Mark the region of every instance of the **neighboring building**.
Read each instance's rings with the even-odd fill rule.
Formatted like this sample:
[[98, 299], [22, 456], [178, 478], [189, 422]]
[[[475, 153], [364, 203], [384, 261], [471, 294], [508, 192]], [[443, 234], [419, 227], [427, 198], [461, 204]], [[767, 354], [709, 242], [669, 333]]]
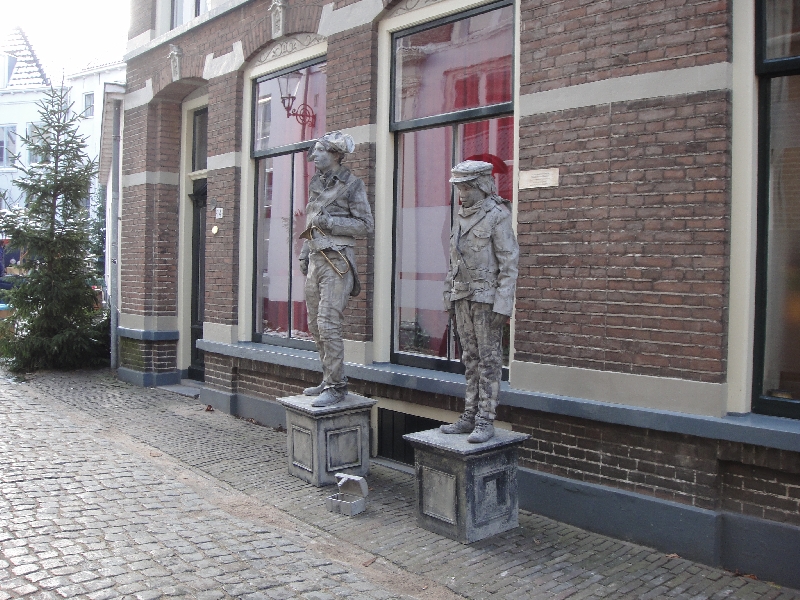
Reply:
[[[83, 115], [84, 119], [79, 126], [79, 133], [85, 136], [87, 141], [86, 154], [100, 163], [102, 130], [105, 125], [103, 109], [107, 93], [118, 93], [120, 89], [124, 90], [125, 78], [125, 62], [112, 62], [100, 64], [91, 64], [78, 72], [67, 76], [66, 84], [70, 89], [69, 97], [72, 104], [72, 110]], [[98, 187], [107, 184], [104, 179], [98, 178], [93, 186], [90, 197], [94, 197]]]
[[512, 201], [521, 252], [516, 308], [508, 332], [508, 381], [501, 394], [500, 422], [533, 436], [521, 452], [520, 506], [577, 525], [800, 588], [800, 260], [800, 141], [799, 119], [800, 7], [781, 0], [580, 2], [449, 0], [339, 0], [323, 5], [304, 0], [236, 0], [209, 4], [160, 0], [133, 0], [127, 60], [120, 239], [120, 378], [146, 385], [173, 383], [188, 375], [204, 381], [203, 402], [274, 426], [284, 417], [275, 399], [319, 382], [319, 364], [308, 338], [297, 242], [311, 169], [303, 154], [317, 135], [337, 128], [353, 135], [358, 146], [346, 164], [366, 182], [376, 221], [375, 235], [357, 247], [364, 290], [347, 310], [346, 345], [351, 391], [375, 397], [374, 453], [397, 461], [414, 461], [400, 435], [455, 419], [463, 406], [458, 348], [441, 303], [453, 202], [448, 181], [450, 166], [472, 156], [493, 161], [500, 191]]
[[31, 45], [22, 29], [16, 27], [0, 35], [0, 189], [6, 193], [7, 205], [0, 208], [8, 208], [19, 205], [22, 201], [22, 191], [13, 184], [20, 173], [13, 156], [18, 155], [21, 163], [27, 167], [38, 158], [29, 152], [18, 137], [29, 134], [33, 124], [39, 121], [39, 108], [36, 104], [44, 98], [45, 92], [49, 89], [50, 83]]

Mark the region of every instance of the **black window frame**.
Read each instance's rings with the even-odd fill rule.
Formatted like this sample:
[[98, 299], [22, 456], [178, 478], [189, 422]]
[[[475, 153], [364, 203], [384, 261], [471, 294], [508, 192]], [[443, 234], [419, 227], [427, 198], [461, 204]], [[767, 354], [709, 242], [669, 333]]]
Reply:
[[758, 79], [757, 203], [756, 220], [757, 241], [756, 252], [755, 307], [752, 390], [752, 412], [773, 416], [800, 419], [800, 401], [769, 396], [762, 392], [765, 364], [767, 292], [769, 196], [770, 170], [770, 121], [771, 83], [774, 78], [796, 75], [800, 75], [800, 55], [782, 58], [766, 59], [767, 24], [766, 15], [766, 0], [756, 0], [756, 37], [755, 60]]
[[[391, 316], [390, 355], [390, 363], [448, 373], [462, 374], [466, 371], [462, 362], [450, 356], [450, 344], [448, 344], [448, 357], [444, 358], [398, 351], [396, 327], [397, 311], [396, 301], [398, 246], [398, 191], [400, 138], [398, 134], [446, 126], [454, 127], [454, 139], [456, 135], [455, 130], [461, 124], [503, 117], [514, 117], [513, 91], [515, 87], [516, 75], [512, 59], [511, 74], [512, 101], [482, 107], [466, 109], [432, 116], [400, 121], [395, 120], [396, 52], [396, 39], [513, 5], [514, 0], [502, 0], [393, 32], [391, 38], [390, 101], [389, 131], [394, 133], [393, 156], [392, 241]], [[453, 221], [454, 192], [451, 185], [450, 195], [451, 217], [451, 228]], [[505, 365], [502, 370], [502, 381], [509, 381], [509, 370]], [[452, 150], [451, 164], [453, 164], [457, 145], [453, 143]], [[452, 323], [448, 323], [448, 338], [452, 331]], [[516, 49], [512, 38], [512, 58], [515, 54]]]
[[[256, 108], [258, 84], [276, 78], [289, 73], [327, 62], [327, 55], [301, 62], [277, 71], [271, 72], [252, 80], [251, 124], [250, 133], [250, 157], [254, 162], [253, 215], [253, 269], [251, 293], [252, 299], [252, 315], [251, 340], [254, 342], [305, 350], [316, 350], [315, 342], [291, 337], [291, 309], [289, 313], [289, 331], [286, 337], [269, 334], [257, 333], [255, 329], [256, 323], [256, 303], [258, 299], [257, 286], [257, 262], [254, 257], [258, 246], [258, 177], [257, 160], [307, 152], [315, 145], [315, 140], [294, 143], [259, 151], [255, 151], [256, 129]], [[289, 274], [289, 301], [291, 306], [292, 270], [290, 265]], [[294, 235], [293, 226], [293, 220], [290, 220], [290, 241]], [[294, 190], [294, 168], [292, 168], [291, 189]], [[294, 212], [294, 199], [292, 195], [290, 213]], [[294, 257], [290, 251], [290, 260]]]

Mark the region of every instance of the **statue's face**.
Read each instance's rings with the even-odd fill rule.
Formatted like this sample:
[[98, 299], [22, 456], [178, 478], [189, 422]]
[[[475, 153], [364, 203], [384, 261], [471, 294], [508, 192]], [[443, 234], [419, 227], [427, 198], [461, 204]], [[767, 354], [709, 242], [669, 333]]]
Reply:
[[327, 172], [334, 166], [339, 164], [339, 154], [328, 151], [323, 144], [317, 142], [312, 152], [311, 156], [317, 169], [323, 172]]
[[459, 199], [462, 205], [468, 208], [472, 207], [475, 203], [486, 197], [486, 194], [481, 190], [471, 185], [471, 182], [459, 182], [454, 184], [456, 188]]

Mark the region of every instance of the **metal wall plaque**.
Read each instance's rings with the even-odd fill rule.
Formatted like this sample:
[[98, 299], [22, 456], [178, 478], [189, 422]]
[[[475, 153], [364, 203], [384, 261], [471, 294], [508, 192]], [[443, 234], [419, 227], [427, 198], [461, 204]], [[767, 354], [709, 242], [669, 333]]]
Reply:
[[519, 189], [528, 189], [554, 187], [559, 185], [559, 168], [551, 168], [549, 169], [540, 169], [536, 170], [520, 171], [519, 180]]

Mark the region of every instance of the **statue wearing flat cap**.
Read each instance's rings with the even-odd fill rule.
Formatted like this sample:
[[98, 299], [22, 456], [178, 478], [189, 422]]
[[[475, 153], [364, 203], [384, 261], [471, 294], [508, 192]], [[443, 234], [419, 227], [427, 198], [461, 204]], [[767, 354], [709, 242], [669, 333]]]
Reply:
[[318, 397], [312, 402], [312, 406], [328, 406], [342, 401], [347, 395], [347, 380], [344, 374], [344, 345], [342, 337], [343, 313], [350, 297], [360, 294], [360, 284], [357, 272], [354, 249], [356, 237], [365, 237], [374, 230], [374, 224], [363, 181], [353, 175], [341, 164], [345, 155], [354, 151], [355, 144], [351, 136], [335, 131], [326, 134], [317, 140], [309, 155], [317, 170], [309, 185], [309, 198], [306, 210], [306, 228], [300, 237], [305, 240], [299, 257], [302, 272], [306, 275], [305, 291], [310, 331], [315, 341], [322, 362], [323, 378], [319, 385], [305, 389], [303, 394]]
[[444, 288], [444, 305], [455, 319], [467, 384], [465, 400], [465, 411], [456, 423], [441, 426], [441, 431], [448, 434], [469, 434], [467, 442], [482, 443], [493, 437], [502, 371], [502, 334], [504, 326], [512, 312], [518, 268], [519, 249], [512, 225], [512, 217], [509, 202], [498, 196], [490, 162], [467, 160], [453, 168], [450, 182], [454, 184], [461, 205], [453, 225], [450, 240], [450, 265]]

